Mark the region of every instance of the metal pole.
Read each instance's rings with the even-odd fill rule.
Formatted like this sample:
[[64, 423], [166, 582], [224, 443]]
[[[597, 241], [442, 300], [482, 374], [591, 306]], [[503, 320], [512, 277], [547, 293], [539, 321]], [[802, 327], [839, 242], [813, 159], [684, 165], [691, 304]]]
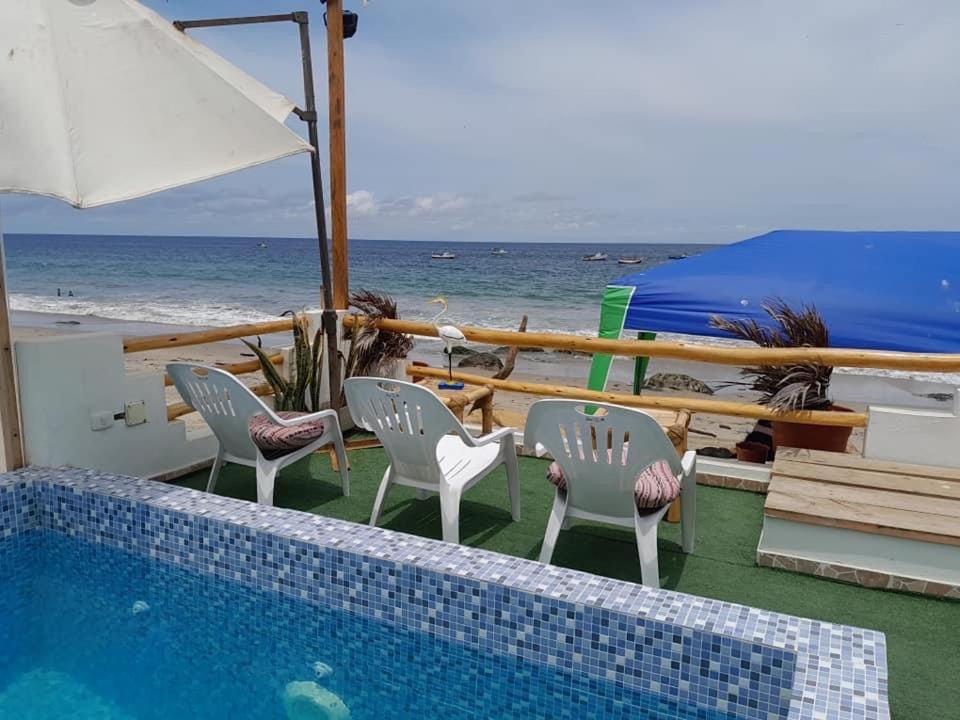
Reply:
[[319, 144], [312, 63], [307, 12], [294, 13], [295, 20], [299, 25], [302, 56], [305, 102], [305, 112], [300, 115], [307, 122], [309, 142], [314, 148], [311, 158], [315, 213], [323, 281], [323, 296], [322, 325], [327, 341], [330, 399], [331, 408], [340, 409], [341, 389], [337, 316], [334, 305], [330, 261], [324, 204], [322, 177], [319, 156]]
[[319, 144], [311, 51], [310, 46], [308, 12], [300, 11], [289, 14], [224, 18], [183, 21], [176, 21], [172, 24], [181, 31], [191, 28], [205, 28], [290, 21], [297, 23], [299, 27], [305, 100], [303, 109], [295, 108], [294, 112], [307, 124], [309, 141], [315, 150], [310, 154], [312, 180], [321, 270], [323, 306], [321, 320], [327, 346], [327, 361], [329, 374], [330, 406], [334, 409], [341, 408], [341, 387], [337, 316], [334, 304], [329, 251], [324, 204], [322, 175], [319, 156]]

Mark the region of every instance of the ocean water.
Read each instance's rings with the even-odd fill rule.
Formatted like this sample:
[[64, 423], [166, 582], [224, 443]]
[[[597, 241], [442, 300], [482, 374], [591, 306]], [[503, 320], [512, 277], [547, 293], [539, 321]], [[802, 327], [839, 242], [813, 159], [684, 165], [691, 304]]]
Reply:
[[[285, 310], [319, 306], [320, 292], [319, 259], [315, 240], [299, 238], [265, 238], [27, 235], [5, 236], [12, 309], [210, 327], [273, 318]], [[602, 290], [611, 279], [670, 261], [668, 255], [702, 253], [711, 248], [705, 245], [503, 244], [509, 255], [491, 256], [492, 243], [452, 243], [447, 246], [421, 242], [354, 240], [350, 249], [351, 288], [390, 292], [399, 302], [401, 317], [414, 320], [429, 318], [437, 309], [426, 301], [440, 293], [448, 297], [451, 322], [514, 329], [525, 312], [529, 317], [529, 329], [596, 334]], [[444, 249], [457, 253], [453, 261], [430, 260], [431, 251]], [[583, 262], [580, 257], [599, 251], [609, 252], [608, 262]], [[617, 256], [644, 256], [643, 265], [617, 265]]]
[[[170, 720], [174, 718], [277, 720], [325, 718], [332, 720], [456, 720], [549, 718], [553, 720], [734, 720], [729, 716], [665, 700], [588, 677], [504, 656], [485, 654], [423, 634], [312, 605], [268, 591], [247, 588], [125, 552], [47, 531], [35, 531], [0, 541], [0, 601], [0, 717], [21, 720]], [[326, 714], [296, 713], [292, 701], [307, 694], [331, 710]], [[316, 672], [318, 662], [329, 668], [329, 674]]]

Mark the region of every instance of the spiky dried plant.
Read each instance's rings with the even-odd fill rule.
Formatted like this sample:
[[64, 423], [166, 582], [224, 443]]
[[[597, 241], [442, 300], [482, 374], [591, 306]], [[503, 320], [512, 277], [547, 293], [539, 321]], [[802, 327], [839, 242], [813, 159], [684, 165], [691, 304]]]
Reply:
[[364, 323], [354, 328], [351, 334], [351, 344], [346, 364], [346, 377], [379, 376], [392, 371], [397, 362], [407, 357], [414, 344], [412, 338], [405, 334], [378, 329], [375, 321], [379, 319], [400, 319], [396, 302], [390, 295], [365, 290], [352, 292], [349, 302], [350, 306], [359, 311], [365, 319]]
[[[303, 412], [319, 409], [320, 375], [323, 353], [323, 328], [317, 330], [311, 343], [309, 336], [309, 323], [305, 312], [286, 311], [283, 315], [291, 315], [293, 320], [294, 353], [293, 358], [294, 367], [289, 381], [282, 377], [265, 352], [258, 346], [246, 340], [242, 340], [255, 354], [259, 360], [264, 376], [274, 391], [274, 408], [279, 411], [298, 411]], [[307, 401], [308, 392], [309, 393], [309, 408]]]
[[[833, 368], [815, 363], [797, 363], [781, 366], [765, 365], [740, 369], [740, 375], [751, 380], [747, 384], [761, 395], [760, 402], [778, 411], [823, 409], [831, 406], [828, 391]], [[793, 310], [781, 299], [771, 299], [761, 306], [775, 324], [772, 328], [763, 326], [755, 320], [731, 320], [718, 316], [712, 316], [709, 323], [712, 327], [725, 331], [741, 339], [751, 341], [763, 347], [779, 348], [800, 347], [829, 347], [829, 333], [824, 320], [814, 306], [802, 306], [799, 311]]]

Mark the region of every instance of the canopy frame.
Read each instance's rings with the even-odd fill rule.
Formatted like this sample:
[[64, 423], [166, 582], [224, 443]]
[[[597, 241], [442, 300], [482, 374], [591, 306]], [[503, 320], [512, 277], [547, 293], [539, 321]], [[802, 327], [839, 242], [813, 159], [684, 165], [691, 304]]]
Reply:
[[318, 150], [319, 144], [312, 58], [309, 33], [309, 19], [306, 10], [283, 14], [212, 18], [193, 20], [175, 20], [173, 26], [184, 33], [187, 29], [222, 27], [283, 22], [292, 22], [298, 25], [302, 65], [302, 75], [304, 90], [304, 108], [294, 107], [293, 111], [307, 126], [309, 143], [314, 147], [310, 157], [316, 228], [320, 258], [323, 306], [321, 320], [327, 346], [328, 384], [330, 392], [330, 407], [336, 410], [341, 407], [340, 355], [338, 341], [338, 322], [334, 303], [333, 284], [324, 202], [322, 172]]

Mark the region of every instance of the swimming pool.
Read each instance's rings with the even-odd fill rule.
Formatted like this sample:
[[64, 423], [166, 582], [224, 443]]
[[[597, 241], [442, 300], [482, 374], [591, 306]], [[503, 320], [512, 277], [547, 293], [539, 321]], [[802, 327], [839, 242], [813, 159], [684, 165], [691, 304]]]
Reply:
[[879, 633], [814, 622], [623, 583], [476, 550], [138, 480], [68, 469], [26, 471], [0, 477], [0, 717], [139, 719], [182, 717], [213, 718], [626, 718], [724, 720], [754, 718], [887, 717], [884, 642]]

